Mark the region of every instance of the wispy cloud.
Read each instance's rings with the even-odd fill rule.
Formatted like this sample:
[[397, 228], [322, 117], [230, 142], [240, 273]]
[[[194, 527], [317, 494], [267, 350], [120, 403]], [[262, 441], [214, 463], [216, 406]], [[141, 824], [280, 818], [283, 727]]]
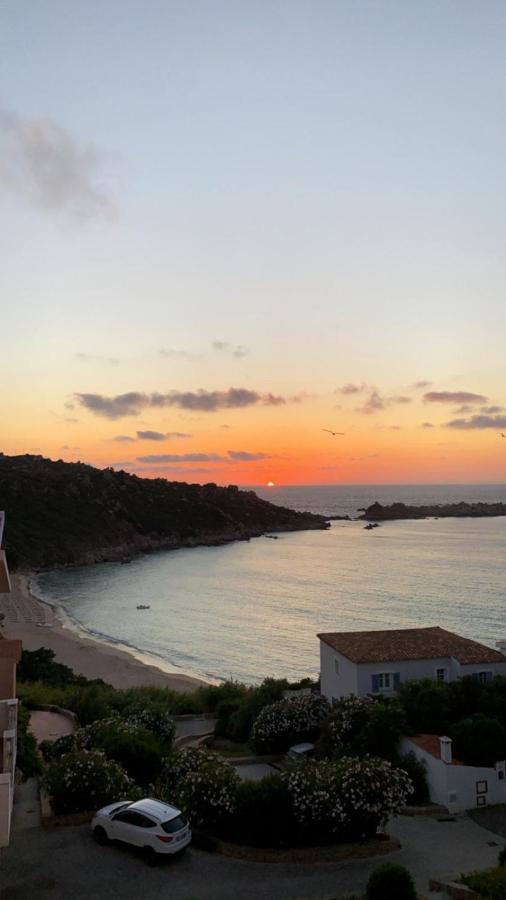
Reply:
[[430, 429], [434, 427], [433, 423], [426, 421], [427, 422], [423, 422], [420, 426], [420, 428], [426, 429]]
[[138, 461], [144, 463], [182, 463], [205, 462], [227, 462], [227, 458], [217, 454], [197, 453], [190, 453], [186, 454], [157, 454], [140, 456], [136, 457]]
[[468, 419], [455, 419], [448, 422], [444, 423], [445, 427], [458, 430], [467, 430], [506, 429], [506, 416], [497, 415], [493, 416], [482, 414], [477, 414]]
[[269, 393], [265, 394], [243, 388], [230, 388], [225, 391], [208, 391], [203, 389], [193, 392], [172, 391], [165, 394], [155, 393], [130, 392], [110, 397], [94, 393], [78, 393], [74, 395], [76, 402], [95, 415], [115, 420], [127, 416], [138, 416], [143, 409], [150, 408], [177, 407], [186, 410], [208, 412], [214, 412], [221, 409], [242, 408], [255, 405], [276, 406], [286, 403], [286, 398]]
[[136, 432], [138, 440], [157, 441], [162, 441], [166, 440], [166, 434], [160, 432], [149, 430], [139, 431]]
[[112, 366], [117, 366], [121, 363], [119, 358], [90, 354], [82, 352], [75, 353], [75, 358], [82, 362], [99, 362], [106, 363]]
[[190, 361], [196, 360], [200, 358], [200, 354], [199, 354], [185, 350], [172, 348], [162, 348], [158, 351], [160, 357], [167, 358], [177, 358], [184, 359]]
[[126, 435], [121, 434], [115, 436], [111, 439], [112, 441], [120, 443], [135, 442], [136, 438]]
[[77, 221], [99, 218], [112, 219], [115, 213], [115, 205], [103, 186], [103, 157], [92, 145], [82, 146], [69, 132], [49, 118], [34, 119], [24, 118], [9, 110], [0, 109], [0, 185], [3, 189], [21, 197], [35, 208], [54, 214], [62, 214]]
[[488, 398], [481, 394], [464, 391], [458, 391], [454, 392], [448, 391], [432, 391], [424, 394], [422, 399], [427, 403], [445, 403], [472, 404], [474, 405], [487, 403]]
[[425, 389], [426, 388], [430, 386], [431, 386], [431, 381], [425, 380], [420, 380], [415, 382], [414, 382], [412, 386], [412, 389], [417, 390]]
[[264, 453], [260, 452], [236, 451], [229, 450], [227, 451], [230, 458], [235, 461], [255, 461], [264, 460], [272, 458], [269, 454]]
[[110, 439], [117, 442], [132, 442], [145, 440], [150, 441], [162, 441], [176, 439], [187, 439], [192, 437], [191, 433], [177, 432], [169, 432], [165, 433], [149, 430], [136, 431], [136, 437], [125, 435], [118, 435]]
[[502, 406], [496, 405], [491, 405], [489, 406], [484, 406], [480, 408], [480, 412], [482, 413], [489, 414], [494, 414], [502, 412], [504, 408]]
[[244, 358], [249, 352], [246, 346], [238, 344], [237, 345], [222, 341], [213, 341], [211, 345], [213, 350], [231, 355], [238, 359]]
[[397, 395], [386, 397], [382, 396], [376, 389], [371, 389], [368, 397], [360, 407], [356, 407], [356, 411], [365, 415], [371, 415], [384, 410], [393, 405], [403, 405], [411, 403], [411, 398], [404, 395]]
[[367, 385], [365, 383], [357, 384], [351, 383], [347, 383], [336, 390], [335, 393], [347, 396], [348, 395], [352, 395], [363, 392], [367, 389]]

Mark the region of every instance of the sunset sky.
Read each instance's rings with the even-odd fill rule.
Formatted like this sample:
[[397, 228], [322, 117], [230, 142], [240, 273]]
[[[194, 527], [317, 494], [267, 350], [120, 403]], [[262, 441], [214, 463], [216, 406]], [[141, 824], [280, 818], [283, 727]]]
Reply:
[[123, 468], [146, 476], [228, 484], [506, 482], [506, 231], [506, 7], [504, 2], [351, 0], [177, 0], [17, 0], [0, 5], [0, 206], [1, 264], [0, 450]]

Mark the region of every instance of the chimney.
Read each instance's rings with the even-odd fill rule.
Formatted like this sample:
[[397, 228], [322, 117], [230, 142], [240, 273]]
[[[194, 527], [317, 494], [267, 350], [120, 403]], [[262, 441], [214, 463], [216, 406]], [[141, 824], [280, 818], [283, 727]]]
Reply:
[[446, 736], [439, 737], [440, 743], [440, 756], [442, 761], [447, 764], [452, 764], [452, 739]]

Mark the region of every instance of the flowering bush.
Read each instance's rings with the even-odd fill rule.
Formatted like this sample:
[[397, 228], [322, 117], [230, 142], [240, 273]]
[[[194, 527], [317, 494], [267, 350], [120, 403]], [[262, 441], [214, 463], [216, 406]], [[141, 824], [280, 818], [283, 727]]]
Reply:
[[373, 702], [368, 698], [362, 698], [354, 695], [342, 698], [334, 703], [331, 715], [326, 724], [324, 746], [329, 756], [337, 757], [349, 750], [354, 738], [363, 730], [369, 719]]
[[361, 839], [373, 836], [379, 825], [385, 822], [388, 817], [399, 812], [412, 788], [411, 783], [405, 772], [394, 768], [384, 760], [368, 757], [361, 759], [345, 757], [338, 761], [309, 761], [284, 774], [292, 800], [295, 817], [303, 829], [317, 836], [338, 837], [345, 840]]
[[138, 792], [133, 782], [116, 762], [109, 760], [99, 751], [75, 751], [66, 754], [50, 763], [43, 778], [43, 784], [50, 798], [54, 813], [61, 814], [94, 810], [110, 802], [123, 799], [137, 800]]
[[215, 827], [221, 820], [234, 812], [239, 777], [233, 768], [224, 760], [215, 754], [194, 748], [188, 748], [173, 752], [164, 762], [162, 773], [155, 791], [161, 798], [180, 807], [188, 816], [196, 827]]
[[296, 696], [288, 700], [282, 700], [269, 705], [264, 708], [254, 722], [251, 737], [251, 741], [256, 751], [262, 753], [270, 753], [283, 752], [293, 743], [299, 740], [309, 740], [317, 736], [321, 722], [330, 713], [330, 707], [326, 698], [318, 694], [309, 694]]
[[167, 711], [153, 706], [135, 707], [130, 711], [128, 717], [128, 722], [133, 725], [148, 730], [157, 736], [162, 743], [167, 746], [171, 746], [174, 739], [176, 730], [174, 721]]

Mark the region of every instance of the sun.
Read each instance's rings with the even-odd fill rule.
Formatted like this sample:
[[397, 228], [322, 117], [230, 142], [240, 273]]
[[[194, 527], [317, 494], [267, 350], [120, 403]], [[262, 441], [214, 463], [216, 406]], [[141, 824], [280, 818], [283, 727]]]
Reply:
[[276, 484], [272, 481], [268, 481], [266, 485], [268, 487], [274, 487], [275, 485]]

